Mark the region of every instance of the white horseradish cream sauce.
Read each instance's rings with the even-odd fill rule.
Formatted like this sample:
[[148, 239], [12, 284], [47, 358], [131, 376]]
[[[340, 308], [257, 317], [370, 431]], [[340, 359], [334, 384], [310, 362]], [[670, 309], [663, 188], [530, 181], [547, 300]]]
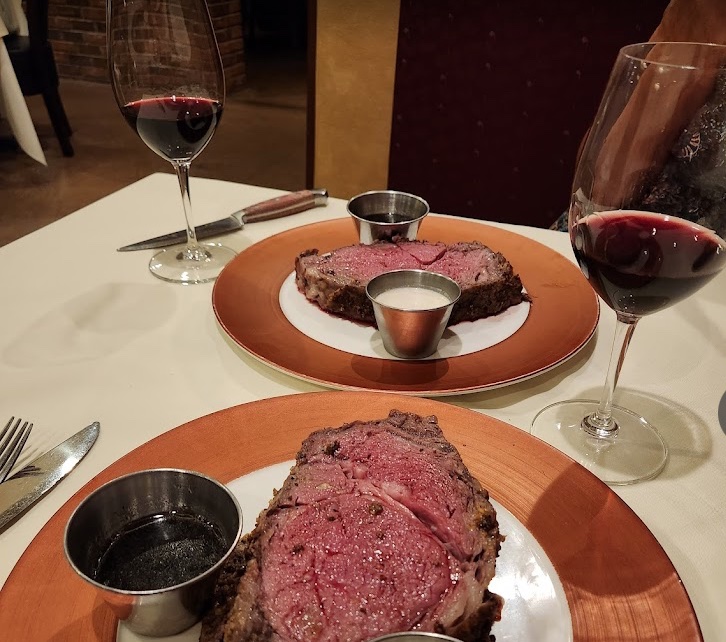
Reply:
[[425, 310], [439, 308], [450, 304], [451, 300], [446, 295], [439, 291], [428, 288], [415, 286], [405, 286], [399, 287], [391, 288], [382, 292], [375, 297], [376, 302], [382, 305], [393, 308], [404, 310]]

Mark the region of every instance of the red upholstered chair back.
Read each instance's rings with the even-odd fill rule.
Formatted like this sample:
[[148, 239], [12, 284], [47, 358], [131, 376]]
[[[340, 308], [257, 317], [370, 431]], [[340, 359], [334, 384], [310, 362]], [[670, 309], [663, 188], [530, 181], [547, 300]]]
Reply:
[[413, 192], [429, 200], [432, 211], [471, 217], [548, 227], [568, 205], [578, 147], [593, 119], [618, 49], [625, 44], [648, 40], [662, 17], [667, 0], [610, 0], [597, 2], [566, 0], [401, 0], [395, 78], [388, 180], [389, 188]]

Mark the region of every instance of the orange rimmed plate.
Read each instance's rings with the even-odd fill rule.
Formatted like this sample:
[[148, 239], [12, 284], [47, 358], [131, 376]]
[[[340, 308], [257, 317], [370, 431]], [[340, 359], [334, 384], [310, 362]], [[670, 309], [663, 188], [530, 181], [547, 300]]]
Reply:
[[230, 338], [246, 351], [270, 366], [297, 377], [334, 388], [354, 390], [377, 390], [429, 396], [448, 395], [485, 390], [517, 382], [547, 371], [575, 355], [593, 335], [599, 318], [598, 298], [576, 265], [554, 250], [521, 235], [472, 220], [441, 216], [428, 216], [418, 238], [447, 243], [477, 240], [504, 254], [520, 277], [532, 302], [525, 324], [507, 339], [487, 349], [451, 358], [416, 361], [396, 361], [357, 355], [339, 350], [309, 338], [290, 323], [281, 309], [279, 295], [284, 282], [294, 269], [295, 258], [304, 250], [316, 248], [322, 253], [356, 242], [355, 230], [349, 219], [338, 219], [295, 228], [258, 242], [242, 252], [225, 267], [214, 285], [212, 300], [217, 320]]
[[280, 397], [237, 406], [189, 422], [132, 451], [88, 483], [57, 512], [35, 538], [12, 571], [0, 595], [0, 629], [4, 639], [73, 642], [85, 640], [113, 642], [118, 622], [93, 588], [75, 576], [63, 555], [63, 530], [73, 510], [90, 492], [117, 476], [151, 467], [175, 467], [197, 470], [226, 483], [273, 464], [293, 459], [303, 439], [315, 429], [386, 416], [392, 408], [424, 415], [436, 415], [447, 438], [458, 448], [466, 465], [492, 496], [519, 520], [538, 542], [554, 567], [566, 595], [575, 642], [690, 642], [703, 640], [690, 600], [670, 560], [648, 528], [610, 488], [557, 450], [518, 429], [488, 416], [435, 400], [374, 392], [319, 392]]

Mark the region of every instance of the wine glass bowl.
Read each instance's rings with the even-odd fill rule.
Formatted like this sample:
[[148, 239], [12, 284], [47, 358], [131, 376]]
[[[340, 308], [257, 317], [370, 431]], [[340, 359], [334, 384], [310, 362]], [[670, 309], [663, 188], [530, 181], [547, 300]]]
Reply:
[[695, 223], [671, 216], [646, 211], [615, 210], [592, 213], [585, 217], [576, 216], [571, 228], [573, 252], [584, 274], [601, 299], [618, 314], [624, 317], [636, 319], [663, 309], [689, 296], [712, 278], [723, 268], [726, 257], [722, 240], [713, 232]]
[[146, 145], [161, 157], [171, 162], [191, 162], [208, 144], [222, 115], [222, 103], [216, 99], [171, 95], [167, 97], [142, 99], [125, 104], [121, 108], [122, 115]]
[[118, 107], [131, 128], [152, 151], [172, 164], [179, 181], [187, 233], [186, 246], [161, 250], [150, 259], [149, 268], [154, 275], [166, 281], [187, 284], [213, 281], [227, 262], [235, 256], [235, 252], [215, 242], [198, 243], [193, 222], [189, 189], [189, 165], [207, 146], [218, 127], [223, 111], [225, 95], [224, 73], [212, 23], [205, 0], [109, 0], [107, 4], [107, 47], [111, 82]]
[[579, 158], [573, 182], [568, 224], [573, 252], [582, 272], [598, 295], [616, 314], [615, 340], [601, 400], [574, 400], [555, 403], [539, 412], [532, 423], [532, 433], [567, 453], [609, 484], [622, 486], [659, 475], [667, 460], [668, 447], [656, 428], [637, 413], [613, 404], [613, 396], [627, 348], [640, 319], [682, 301], [704, 286], [726, 266], [726, 244], [721, 237], [726, 233], [726, 46], [694, 43], [642, 43], [624, 47], [618, 54], [597, 114]]

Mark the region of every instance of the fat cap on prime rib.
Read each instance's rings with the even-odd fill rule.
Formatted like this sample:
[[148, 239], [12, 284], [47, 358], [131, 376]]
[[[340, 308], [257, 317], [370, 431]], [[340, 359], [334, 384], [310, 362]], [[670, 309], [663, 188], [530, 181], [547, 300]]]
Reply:
[[504, 256], [479, 242], [461, 242], [449, 245], [437, 242], [417, 241], [398, 241], [394, 242], [379, 242], [369, 245], [361, 244], [343, 247], [322, 255], [315, 249], [305, 251], [295, 259], [296, 287], [311, 301], [327, 312], [365, 323], [375, 323], [373, 308], [365, 293], [366, 286], [372, 278], [385, 272], [400, 269], [422, 269], [440, 273], [455, 280], [461, 288], [462, 294], [452, 311], [449, 325], [465, 321], [471, 321], [496, 314], [527, 299], [520, 279]]
[[490, 640], [491, 625], [500, 618], [502, 599], [488, 591], [501, 541], [496, 515], [485, 491], [464, 465], [457, 450], [444, 437], [435, 419], [392, 410], [386, 419], [353, 422], [337, 429], [329, 428], [312, 433], [303, 443], [288, 478], [258, 518], [254, 530], [242, 539], [231, 559], [226, 564], [216, 586], [213, 605], [204, 617], [200, 642], [362, 642], [391, 632], [413, 630], [441, 632], [467, 642]]

